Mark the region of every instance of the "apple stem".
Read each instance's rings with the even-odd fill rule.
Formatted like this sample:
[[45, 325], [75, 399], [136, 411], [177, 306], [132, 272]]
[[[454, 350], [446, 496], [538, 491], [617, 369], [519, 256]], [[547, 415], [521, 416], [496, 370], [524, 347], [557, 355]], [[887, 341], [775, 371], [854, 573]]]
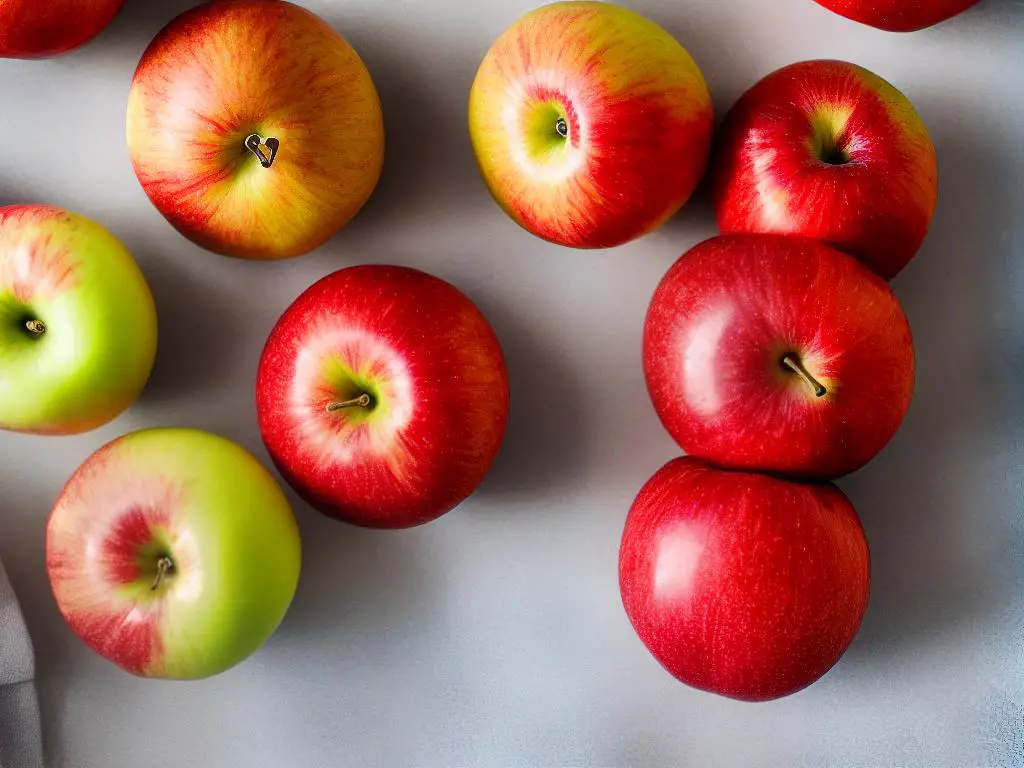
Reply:
[[369, 394], [364, 393], [353, 399], [340, 402], [334, 402], [327, 405], [326, 409], [329, 413], [344, 409], [354, 407], [365, 407], [369, 406], [371, 402], [371, 398]]
[[45, 324], [41, 321], [37, 320], [28, 320], [25, 324], [26, 329], [35, 336], [41, 336], [46, 330]]
[[556, 133], [563, 138], [568, 138], [568, 125], [565, 119], [561, 117], [557, 119], [555, 126]]
[[167, 574], [174, 569], [174, 564], [170, 557], [162, 556], [157, 560], [157, 570], [154, 581], [151, 587], [151, 591], [155, 591]]
[[820, 398], [827, 394], [827, 389], [809, 373], [798, 358], [792, 355], [787, 355], [782, 358], [782, 364], [795, 373], [814, 390], [815, 395]]
[[[245, 148], [254, 154], [259, 160], [262, 166], [269, 169], [276, 158], [280, 145], [280, 141], [275, 138], [270, 138], [264, 139], [257, 134], [250, 134], [244, 141]], [[262, 150], [265, 146], [269, 151], [269, 155]]]

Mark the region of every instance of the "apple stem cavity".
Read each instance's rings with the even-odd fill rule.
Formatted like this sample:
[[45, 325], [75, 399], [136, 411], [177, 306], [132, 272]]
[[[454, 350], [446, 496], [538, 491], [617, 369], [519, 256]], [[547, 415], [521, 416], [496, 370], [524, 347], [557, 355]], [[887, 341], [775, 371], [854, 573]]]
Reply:
[[[250, 134], [244, 141], [245, 148], [254, 154], [258, 159], [263, 167], [269, 169], [273, 164], [280, 147], [280, 141], [275, 138], [271, 138], [263, 139], [259, 134]], [[269, 151], [269, 155], [264, 150], [264, 146]]]
[[151, 587], [151, 591], [157, 590], [161, 583], [169, 572], [174, 571], [174, 564], [170, 557], [166, 556], [161, 556], [157, 562], [157, 570], [154, 581]]
[[793, 372], [812, 388], [816, 397], [824, 397], [827, 393], [827, 389], [809, 373], [803, 365], [799, 358], [793, 355], [787, 354], [781, 359], [782, 365]]
[[555, 124], [555, 130], [558, 135], [563, 138], [567, 138], [569, 131], [567, 121], [563, 118], [559, 117]]
[[41, 321], [32, 319], [25, 322], [25, 327], [28, 332], [34, 336], [38, 337], [44, 334], [46, 330], [45, 324]]
[[345, 409], [355, 407], [368, 407], [371, 403], [371, 398], [369, 394], [364, 393], [353, 399], [340, 402], [334, 402], [327, 405], [326, 410], [329, 412], [334, 412]]

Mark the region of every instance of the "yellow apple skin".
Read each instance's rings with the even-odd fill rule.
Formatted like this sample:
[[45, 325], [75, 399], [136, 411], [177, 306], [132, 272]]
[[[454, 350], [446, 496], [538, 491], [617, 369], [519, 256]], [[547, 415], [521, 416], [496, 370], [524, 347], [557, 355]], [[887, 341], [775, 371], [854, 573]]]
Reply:
[[654, 231], [686, 204], [708, 167], [714, 118], [712, 101], [701, 71], [687, 51], [661, 27], [635, 12], [608, 2], [572, 0], [544, 5], [520, 18], [500, 36], [485, 56], [472, 86], [469, 104], [469, 133], [480, 171], [492, 196], [514, 221], [540, 238], [570, 247], [599, 248], [616, 246]]
[[[372, 194], [381, 176], [384, 152], [384, 125], [379, 97], [367, 68], [348, 42], [317, 15], [284, 0], [218, 0], [183, 13], [162, 30], [147, 49], [135, 73], [129, 94], [126, 129], [128, 149], [138, 179], [156, 207], [180, 233], [204, 248], [223, 255], [254, 259], [279, 259], [300, 256], [322, 245], [357, 214]], [[253, 135], [259, 137], [258, 151], [269, 160], [271, 139], [280, 144], [269, 168], [245, 142]]]

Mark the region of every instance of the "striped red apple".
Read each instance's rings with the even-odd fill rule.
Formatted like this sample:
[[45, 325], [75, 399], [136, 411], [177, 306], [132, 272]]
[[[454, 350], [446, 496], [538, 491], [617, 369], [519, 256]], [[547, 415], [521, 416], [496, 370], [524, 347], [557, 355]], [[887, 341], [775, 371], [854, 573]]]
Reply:
[[576, 248], [614, 247], [657, 229], [686, 203], [707, 168], [713, 125], [713, 107], [704, 77], [689, 53], [661, 27], [636, 12], [611, 3], [568, 0], [543, 6], [522, 16], [501, 35], [486, 54], [472, 85], [469, 107], [470, 137], [482, 176], [492, 196], [513, 220], [535, 235], [552, 242]]
[[256, 259], [290, 258], [304, 254], [323, 244], [357, 214], [373, 192], [383, 170], [384, 130], [380, 101], [369, 72], [351, 45], [319, 16], [285, 0], [218, 0], [187, 11], [169, 23], [147, 49], [133, 77], [128, 103], [127, 138], [129, 152], [138, 180], [155, 206], [179, 232], [204, 248], [224, 255]]

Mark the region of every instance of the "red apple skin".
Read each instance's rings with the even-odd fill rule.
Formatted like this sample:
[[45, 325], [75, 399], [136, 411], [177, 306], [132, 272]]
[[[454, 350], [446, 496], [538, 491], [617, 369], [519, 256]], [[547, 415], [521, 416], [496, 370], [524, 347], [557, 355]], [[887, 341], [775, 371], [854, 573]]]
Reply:
[[906, 0], [814, 0], [820, 5], [846, 18], [883, 30], [894, 32], [908, 32], [917, 31], [936, 25], [962, 13], [976, 4], [979, 0], [915, 0], [911, 3]]
[[[655, 290], [645, 319], [642, 356], [648, 390], [662, 424], [686, 452], [718, 466], [814, 478], [834, 478], [853, 472], [871, 460], [896, 434], [909, 408], [914, 390], [915, 354], [907, 318], [889, 284], [851, 257], [814, 240], [776, 235], [721, 235], [698, 244], [674, 263]], [[824, 396], [782, 361], [789, 355], [825, 388]]]
[[870, 586], [870, 550], [854, 507], [840, 490], [830, 483], [802, 484], [760, 474], [719, 470], [688, 456], [669, 461], [642, 487], [628, 514], [620, 547], [619, 570], [621, 597], [630, 622], [649, 651], [672, 676], [693, 688], [744, 701], [765, 701], [790, 695], [817, 681], [834, 666], [853, 641], [868, 606]]
[[[407, 528], [433, 521], [465, 500], [486, 476], [503, 442], [509, 411], [508, 373], [500, 344], [488, 321], [468, 297], [446, 281], [415, 269], [386, 265], [365, 265], [339, 270], [317, 281], [299, 296], [280, 318], [267, 340], [258, 371], [256, 397], [259, 427], [270, 456], [284, 478], [306, 502], [325, 515], [359, 526], [384, 529]], [[372, 395], [373, 407], [327, 411], [327, 405], [365, 395]]]
[[48, 58], [70, 52], [88, 43], [107, 27], [123, 6], [125, 0], [0, 0], [0, 57], [7, 58], [32, 59]]
[[842, 61], [816, 60], [791, 64], [766, 76], [740, 97], [723, 120], [711, 172], [714, 204], [721, 233], [761, 232], [797, 235], [822, 240], [861, 259], [887, 280], [900, 273], [918, 252], [929, 229], [937, 202], [938, 173], [935, 149], [925, 125], [908, 99], [888, 82], [862, 67]]

